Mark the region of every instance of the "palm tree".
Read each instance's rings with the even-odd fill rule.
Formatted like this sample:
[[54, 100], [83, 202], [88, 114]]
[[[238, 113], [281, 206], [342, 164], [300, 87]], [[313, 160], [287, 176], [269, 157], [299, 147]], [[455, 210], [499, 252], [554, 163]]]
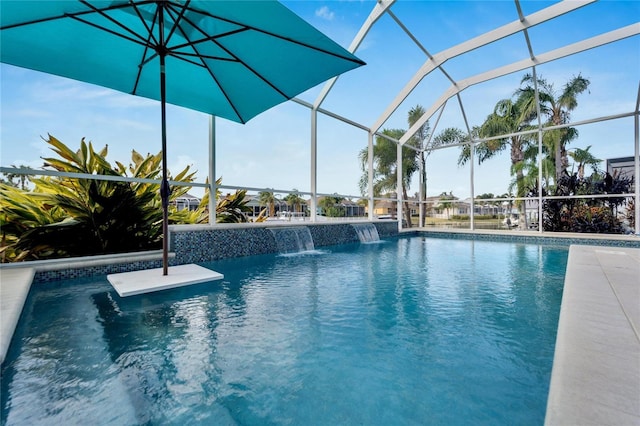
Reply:
[[[415, 145], [419, 150], [419, 156], [420, 186], [418, 198], [420, 202], [420, 220], [419, 227], [425, 227], [426, 209], [426, 203], [424, 203], [426, 196], [426, 160], [425, 151], [426, 149], [425, 142], [428, 138], [430, 134], [430, 126], [428, 121], [420, 127], [413, 137], [415, 140]], [[413, 126], [425, 113], [424, 109], [421, 105], [417, 105], [408, 112], [408, 121], [409, 127]], [[428, 156], [431, 150], [428, 150], [426, 154]]]
[[442, 192], [440, 196], [439, 202], [439, 206], [445, 211], [447, 216], [447, 221], [449, 218], [450, 210], [454, 207], [454, 203], [453, 200], [455, 199], [451, 191], [448, 195], [446, 192]]
[[[530, 127], [531, 111], [521, 99], [503, 99], [497, 103], [493, 111], [479, 128], [479, 137], [488, 138], [495, 136], [520, 132]], [[530, 135], [516, 135], [490, 140], [480, 143], [476, 148], [479, 164], [508, 148], [510, 153], [512, 173], [516, 175], [517, 188], [515, 196], [520, 197], [525, 195], [526, 189], [523, 183], [524, 176], [523, 171], [519, 166], [525, 159], [525, 152], [532, 142]]]
[[[590, 81], [579, 74], [564, 85], [563, 90], [558, 94], [554, 89], [553, 85], [541, 78], [537, 81], [541, 114], [547, 117], [547, 124], [555, 126], [570, 123], [570, 113], [578, 106], [577, 96], [589, 88]], [[578, 136], [578, 131], [574, 128], [567, 127], [546, 132], [544, 141], [549, 150], [554, 153], [555, 173], [556, 184], [559, 178], [565, 173], [568, 166], [568, 161], [566, 145]], [[535, 106], [534, 85], [533, 75], [526, 74], [520, 83], [527, 85], [519, 91], [521, 98], [526, 100], [529, 106]], [[533, 113], [536, 108], [530, 108]]]
[[337, 194], [333, 194], [335, 195], [321, 197], [318, 201], [318, 205], [322, 210], [325, 216], [330, 217], [341, 217], [345, 216], [345, 212], [343, 206], [340, 205], [344, 199], [344, 198]]
[[603, 161], [596, 158], [593, 154], [589, 152], [591, 144], [584, 149], [576, 148], [572, 151], [569, 151], [568, 154], [578, 165], [578, 177], [583, 180], [584, 176], [585, 166], [588, 165], [594, 167]]
[[303, 198], [299, 196], [298, 190], [294, 188], [293, 191], [295, 192], [290, 193], [286, 196], [284, 197], [284, 201], [286, 201], [289, 206], [293, 208], [295, 212], [299, 212], [302, 205], [305, 202]]
[[263, 191], [259, 193], [259, 203], [264, 206], [268, 206], [269, 212], [269, 216], [271, 217], [275, 216], [275, 204], [277, 200], [273, 192], [274, 191]]
[[[475, 152], [478, 157], [478, 165], [509, 148], [511, 164], [511, 174], [516, 176], [516, 197], [523, 197], [527, 192], [523, 163], [525, 159], [525, 153], [532, 145], [533, 141], [531, 135], [514, 134], [531, 128], [530, 123], [535, 116], [535, 104], [530, 103], [528, 94], [519, 90], [515, 93], [519, 95], [514, 99], [503, 99], [497, 102], [492, 113], [488, 115], [483, 124], [477, 129], [477, 133], [480, 138], [489, 138], [502, 135], [513, 135], [484, 141], [476, 145]], [[463, 165], [470, 160], [471, 149], [468, 145], [464, 145], [458, 161], [459, 165]], [[524, 204], [519, 202], [520, 210], [524, 210]]]
[[[397, 147], [396, 143], [382, 136], [377, 136], [373, 147], [374, 163], [374, 176], [373, 195], [377, 197], [387, 192], [395, 190], [397, 185]], [[408, 228], [411, 226], [411, 213], [407, 193], [412, 175], [419, 169], [417, 158], [418, 151], [408, 148], [402, 150], [402, 195], [405, 202], [405, 216]], [[363, 196], [367, 195], [368, 181], [368, 149], [364, 148], [359, 155], [361, 163], [361, 169], [363, 173], [359, 182], [360, 190]], [[401, 129], [384, 129], [382, 133], [387, 136], [393, 139], [398, 140], [404, 135], [405, 131]], [[416, 142], [415, 139], [410, 139], [406, 144], [415, 147]]]
[[[27, 190], [27, 184], [29, 181], [30, 176], [33, 177], [33, 175], [24, 174], [20, 173], [14, 173], [8, 172], [10, 173], [4, 173], [7, 179], [7, 184], [18, 187], [22, 190]], [[27, 169], [29, 167], [24, 165], [17, 166], [13, 165], [11, 166], [17, 170], [23, 169]], [[17, 179], [20, 182], [17, 184], [13, 181]], [[0, 183], [5, 181], [0, 179]]]

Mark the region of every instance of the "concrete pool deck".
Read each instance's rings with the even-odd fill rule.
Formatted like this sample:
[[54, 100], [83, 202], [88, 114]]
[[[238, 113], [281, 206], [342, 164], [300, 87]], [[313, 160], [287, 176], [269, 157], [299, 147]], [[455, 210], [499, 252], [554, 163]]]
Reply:
[[545, 425], [640, 425], [640, 249], [599, 246], [572, 245], [570, 248], [557, 336]]
[[[623, 247], [572, 245], [570, 249], [561, 310], [545, 425], [640, 425], [640, 249]], [[0, 362], [4, 360], [33, 279], [34, 268], [15, 268], [0, 268]]]
[[14, 268], [10, 269], [0, 269], [0, 364], [3, 363], [17, 325], [33, 279], [35, 272], [34, 268]]

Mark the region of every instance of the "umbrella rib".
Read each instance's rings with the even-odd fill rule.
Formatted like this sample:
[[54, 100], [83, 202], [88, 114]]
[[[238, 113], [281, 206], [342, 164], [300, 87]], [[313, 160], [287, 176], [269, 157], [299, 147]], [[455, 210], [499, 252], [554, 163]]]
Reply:
[[[208, 59], [233, 61], [234, 59], [203, 55], [200, 55], [196, 53], [178, 52], [179, 49], [191, 46], [199, 41], [183, 43], [169, 47], [168, 45], [171, 38], [176, 31], [180, 31], [184, 38], [188, 40], [188, 38], [185, 32], [180, 25], [180, 20], [184, 20], [188, 23], [191, 24], [188, 19], [183, 19], [185, 11], [186, 11], [191, 0], [188, 0], [184, 6], [176, 5], [169, 3], [164, 6], [167, 12], [174, 21], [174, 23], [169, 34], [166, 39], [167, 54], [177, 59], [180, 59], [198, 66], [205, 66], [205, 64], [192, 61], [182, 57], [183, 56], [204, 57]], [[178, 13], [177, 17], [172, 15]], [[179, 12], [175, 9], [179, 7]]]
[[[190, 46], [195, 53], [190, 55], [201, 60], [199, 61], [190, 61], [183, 57], [187, 55], [187, 53], [181, 53], [170, 50], [166, 52], [169, 55], [178, 59], [191, 63], [195, 65], [204, 67], [209, 73], [213, 79], [240, 121], [245, 124], [245, 120], [240, 113], [225, 90], [211, 70], [204, 61], [204, 56], [201, 56], [195, 46], [192, 43]], [[189, 19], [184, 16], [184, 11], [187, 9], [186, 4], [179, 13], [175, 10], [175, 6], [171, 3], [167, 3], [164, 8], [174, 21], [174, 26], [171, 31], [172, 35], [175, 31], [179, 31], [188, 40], [189, 38], [179, 23], [179, 20], [187, 22], [191, 26], [201, 32], [203, 32], [200, 28], [193, 24]], [[181, 18], [178, 20], [175, 15], [177, 14]], [[190, 7], [189, 10], [193, 10]]]
[[[171, 38], [176, 30], [180, 28], [180, 21], [184, 16], [185, 11], [189, 8], [189, 3], [190, 5], [191, 0], [187, 0], [184, 5], [181, 6], [177, 17], [174, 18], [174, 23], [169, 33], [166, 38], [166, 45], [168, 45]], [[170, 10], [175, 13], [173, 4], [167, 3], [165, 6], [168, 12], [170, 8]]]
[[[194, 45], [190, 45], [194, 52], [195, 52], [194, 56], [201, 58], [200, 62], [203, 67], [206, 68], [211, 77], [216, 83], [218, 87], [229, 104], [243, 125], [246, 121], [242, 116], [229, 95], [214, 73], [212, 71], [206, 64], [200, 55], [197, 49]], [[183, 20], [196, 29], [202, 33], [204, 33], [200, 28], [195, 25], [187, 18], [183, 14]], [[176, 29], [180, 31], [186, 40], [188, 38], [181, 26], [177, 25]], [[168, 13], [177, 13], [173, 9], [172, 5], [167, 5], [167, 9]], [[182, 60], [186, 60], [185, 58], [181, 58]]]
[[[215, 38], [208, 38], [208, 40], [215, 44], [227, 53], [250, 71], [278, 93], [286, 99], [292, 98], [286, 94], [266, 78], [255, 70], [250, 65], [243, 61], [231, 51], [217, 41], [217, 37]], [[206, 37], [207, 36], [206, 32], [199, 27], [191, 23], [190, 23], [193, 27]], [[197, 46], [192, 44], [191, 46], [197, 54], [198, 53]], [[213, 78], [213, 73], [211, 69], [207, 66], [207, 68], [212, 76]], [[246, 31], [250, 28], [245, 26], [244, 31]], [[185, 20], [189, 21], [185, 17]]]
[[157, 21], [157, 14], [158, 13], [154, 14], [153, 25], [150, 27], [147, 22], [143, 17], [137, 4], [132, 3], [133, 10], [134, 10], [140, 21], [147, 30], [148, 37], [146, 39], [147, 46], [151, 45], [150, 40], [152, 38], [155, 44], [152, 45], [156, 46], [160, 43], [158, 41], [155, 37], [153, 33], [153, 29]]
[[154, 53], [148, 57], [147, 55], [151, 46], [150, 42], [152, 38], [156, 44], [153, 46], [157, 46], [158, 42], [155, 38], [153, 34], [153, 30], [157, 23], [158, 17], [158, 13], [159, 9], [156, 9], [152, 23], [150, 27], [142, 16], [138, 7], [134, 5], [134, 10], [142, 23], [147, 30], [148, 35], [144, 51], [137, 71], [136, 76], [135, 82], [131, 93], [135, 94], [140, 81], [143, 67], [149, 62], [155, 58], [159, 55], [157, 49], [154, 49]]
[[216, 39], [234, 35], [240, 33], [244, 32], [249, 31], [249, 28], [244, 27], [246, 28], [242, 28], [230, 31], [213, 36], [206, 36], [200, 39], [191, 41], [187, 43], [184, 43], [180, 45], [173, 46], [172, 49], [178, 49], [184, 47], [191, 46], [202, 43], [208, 41], [213, 41]]
[[[283, 40], [314, 50], [336, 57], [363, 65], [366, 63], [356, 57], [350, 57], [333, 52], [287, 37], [252, 26], [239, 22], [201, 10], [191, 7], [187, 8], [193, 12], [236, 25]], [[201, 32], [206, 35], [202, 30]]]
[[[58, 20], [59, 19], [68, 18], [70, 14], [64, 13], [63, 15], [57, 16], [44, 18], [28, 21], [12, 24], [0, 27], [0, 31], [8, 30], [11, 29], [24, 26]], [[86, 13], [92, 13], [90, 12], [83, 12]]]
[[139, 35], [134, 33], [138, 38], [131, 37], [126, 35], [102, 26], [79, 17], [71, 15], [69, 17], [87, 25], [109, 33], [116, 36], [143, 46], [146, 45], [145, 41]]
[[[77, 16], [95, 13], [98, 9], [83, 2], [85, 6], [89, 6], [91, 10], [80, 11], [71, 13], [70, 12], [66, 12], [61, 15], [52, 17], [42, 18], [30, 21], [22, 22], [8, 25], [0, 27], [0, 31], [14, 28], [24, 26], [51, 21], [54, 21], [60, 19], [77, 17]], [[126, 4], [122, 5], [113, 5], [99, 10], [111, 10], [120, 9], [128, 6]], [[149, 0], [143, 3], [153, 3], [155, 0]]]
[[141, 45], [148, 45], [148, 44], [144, 37], [122, 24], [105, 13], [104, 10], [111, 10], [115, 8], [105, 9], [99, 9], [83, 0], [79, 1], [83, 4], [91, 9], [96, 13], [115, 24], [134, 37], [129, 36], [124, 33], [120, 33], [116, 31], [93, 22], [90, 22], [75, 15], [69, 15], [69, 17], [88, 25], [101, 30]]
[[[188, 57], [203, 58], [213, 60], [232, 62], [238, 62], [238, 60], [233, 58], [229, 58], [217, 56], [201, 54], [196, 53], [184, 52], [177, 52], [169, 51], [168, 54], [173, 57], [179, 59], [189, 62], [197, 64], [196, 62], [182, 57]], [[199, 64], [203, 66], [205, 64]]]

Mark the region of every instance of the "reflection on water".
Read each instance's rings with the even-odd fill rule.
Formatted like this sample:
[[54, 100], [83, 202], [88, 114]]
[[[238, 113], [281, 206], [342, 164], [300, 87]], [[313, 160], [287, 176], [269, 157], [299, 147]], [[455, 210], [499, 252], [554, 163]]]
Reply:
[[[470, 229], [470, 222], [450, 222], [446, 223], [427, 223], [427, 228], [453, 229]], [[485, 229], [508, 230], [514, 230], [514, 228], [510, 228], [500, 224], [501, 223], [474, 222], [474, 229]]]
[[13, 346], [2, 369], [2, 424], [247, 424], [542, 424], [544, 416], [567, 253], [566, 249], [533, 245], [413, 237], [386, 240], [385, 244], [355, 244], [324, 249], [322, 255], [260, 256], [212, 262], [206, 265], [225, 274], [225, 280], [121, 299], [103, 277], [36, 286], [30, 295]]

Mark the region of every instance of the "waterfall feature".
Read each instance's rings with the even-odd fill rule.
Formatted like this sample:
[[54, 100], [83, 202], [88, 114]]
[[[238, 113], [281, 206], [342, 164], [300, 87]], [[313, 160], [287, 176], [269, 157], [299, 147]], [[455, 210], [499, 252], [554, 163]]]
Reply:
[[371, 242], [380, 241], [379, 235], [376, 227], [371, 223], [359, 223], [357, 224], [352, 224], [352, 225], [356, 232], [359, 238], [360, 242]]
[[274, 236], [279, 253], [290, 253], [307, 251], [311, 251], [315, 249], [313, 240], [310, 231], [308, 227], [302, 226], [304, 227], [288, 227], [268, 228]]

